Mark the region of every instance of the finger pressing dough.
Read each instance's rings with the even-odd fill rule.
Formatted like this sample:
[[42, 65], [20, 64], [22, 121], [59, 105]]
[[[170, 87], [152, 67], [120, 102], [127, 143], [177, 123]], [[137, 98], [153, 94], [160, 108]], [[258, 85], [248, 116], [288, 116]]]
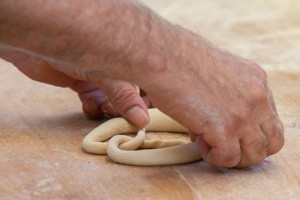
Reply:
[[[202, 159], [195, 143], [188, 143], [184, 140], [176, 139], [167, 140], [161, 139], [149, 140], [145, 140], [145, 131], [166, 132], [172, 132], [187, 133], [187, 129], [157, 109], [149, 109], [150, 121], [146, 128], [139, 130], [128, 122], [123, 118], [114, 118], [102, 124], [90, 132], [83, 140], [82, 146], [85, 151], [95, 154], [107, 154], [113, 161], [124, 164], [133, 165], [153, 166], [156, 165], [166, 165], [179, 164], [191, 162]], [[136, 133], [137, 131], [139, 133], [134, 138], [124, 135], [119, 135], [122, 134]]]

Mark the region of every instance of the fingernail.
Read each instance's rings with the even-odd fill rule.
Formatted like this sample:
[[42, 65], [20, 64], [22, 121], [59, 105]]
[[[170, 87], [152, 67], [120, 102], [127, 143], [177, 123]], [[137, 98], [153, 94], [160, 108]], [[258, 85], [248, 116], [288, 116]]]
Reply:
[[137, 106], [135, 106], [133, 107], [125, 113], [126, 117], [131, 123], [140, 128], [141, 128], [145, 127], [148, 123], [149, 119], [148, 114], [146, 114], [144, 110], [141, 108]]

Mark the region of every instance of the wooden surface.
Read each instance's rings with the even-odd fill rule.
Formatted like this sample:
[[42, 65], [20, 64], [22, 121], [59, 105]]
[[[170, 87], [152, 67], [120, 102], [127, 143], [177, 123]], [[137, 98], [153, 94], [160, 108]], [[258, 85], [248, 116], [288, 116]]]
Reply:
[[181, 24], [203, 35], [217, 44], [243, 56], [255, 60], [266, 69], [278, 71], [268, 72], [270, 85], [273, 90], [279, 114], [285, 125], [286, 144], [280, 153], [267, 159], [261, 165], [241, 170], [209, 167], [205, 162], [199, 162], [183, 165], [160, 167], [138, 167], [122, 165], [111, 162], [106, 156], [95, 156], [83, 152], [80, 146], [84, 136], [101, 122], [87, 120], [81, 112], [79, 100], [73, 92], [67, 89], [58, 88], [34, 82], [24, 76], [8, 63], [0, 60], [0, 109], [1, 113], [0, 122], [0, 199], [8, 200], [13, 199], [156, 199], [260, 199], [300, 199], [300, 56], [299, 1], [291, 0], [284, 1], [280, 0], [269, 1], [265, 0], [230, 0], [226, 1], [212, 0], [208, 1], [188, 0], [171, 0], [153, 1], [143, 0], [149, 5], [171, 21]]

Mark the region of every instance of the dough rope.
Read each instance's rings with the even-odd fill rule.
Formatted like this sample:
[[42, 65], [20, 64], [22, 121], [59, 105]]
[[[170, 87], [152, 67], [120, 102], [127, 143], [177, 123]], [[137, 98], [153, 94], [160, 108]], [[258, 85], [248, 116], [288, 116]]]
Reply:
[[[202, 159], [195, 143], [189, 143], [183, 140], [177, 139], [166, 140], [162, 139], [157, 139], [145, 140], [145, 130], [155, 132], [168, 132], [187, 133], [187, 129], [157, 109], [149, 109], [150, 121], [146, 128], [139, 130], [128, 122], [123, 118], [114, 118], [100, 125], [90, 132], [83, 140], [82, 146], [85, 151], [95, 154], [107, 154], [113, 161], [124, 164], [133, 165], [153, 166], [156, 165], [169, 165], [187, 163]], [[136, 133], [138, 132], [135, 138], [119, 134]], [[135, 150], [139, 148], [143, 150]]]

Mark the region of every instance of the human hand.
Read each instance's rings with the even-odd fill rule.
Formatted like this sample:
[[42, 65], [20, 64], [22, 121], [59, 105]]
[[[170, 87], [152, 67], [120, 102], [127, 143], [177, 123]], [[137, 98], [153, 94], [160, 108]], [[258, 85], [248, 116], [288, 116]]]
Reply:
[[[151, 105], [144, 92], [140, 97], [133, 85], [127, 82], [107, 79], [99, 79], [98, 83], [80, 80], [81, 78], [78, 74], [77, 79], [69, 76], [53, 68], [51, 64], [41, 58], [23, 53], [15, 50], [11, 50], [0, 48], [0, 57], [14, 64], [20, 71], [33, 80], [61, 87], [68, 87], [78, 93], [78, 95], [82, 103], [82, 110], [88, 118], [94, 119], [101, 118], [104, 113], [114, 117], [121, 115], [137, 126], [144, 127], [148, 120], [146, 109]], [[139, 114], [135, 111], [131, 113], [127, 111], [136, 106], [141, 107], [145, 114]]]
[[178, 41], [175, 44], [181, 48], [181, 53], [176, 53], [177, 57], [173, 59], [168, 60], [171, 66], [160, 67], [156, 75], [156, 79], [151, 81], [158, 84], [144, 89], [148, 92], [148, 96], [154, 105], [175, 119], [189, 129], [192, 142], [195, 141], [204, 160], [208, 163], [215, 166], [232, 167], [242, 167], [259, 164], [264, 158], [277, 152], [281, 149], [284, 143], [283, 126], [277, 114], [272, 94], [267, 84], [267, 77], [265, 71], [259, 66], [253, 62], [236, 57], [215, 47], [207, 42], [192, 34], [184, 32], [183, 44]]

